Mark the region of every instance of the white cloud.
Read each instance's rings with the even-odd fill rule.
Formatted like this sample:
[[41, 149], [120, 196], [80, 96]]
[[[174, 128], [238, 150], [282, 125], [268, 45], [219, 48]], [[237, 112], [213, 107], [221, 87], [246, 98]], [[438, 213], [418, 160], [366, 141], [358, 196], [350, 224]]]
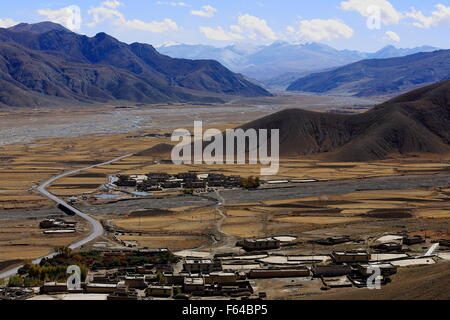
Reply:
[[244, 38], [241, 34], [227, 31], [225, 30], [221, 27], [214, 28], [208, 27], [200, 27], [200, 31], [209, 39], [223, 41], [239, 40]]
[[177, 2], [171, 1], [173, 2], [158, 1], [157, 4], [160, 5], [165, 5], [177, 7], [175, 6], [185, 7], [189, 7], [187, 6], [189, 5], [184, 2]]
[[124, 4], [116, 0], [112, 0], [108, 1], [109, 0], [102, 2], [103, 6], [104, 6], [112, 8], [117, 8], [123, 5]]
[[180, 30], [179, 26], [171, 19], [167, 18], [160, 21], [152, 21], [148, 22], [136, 19], [132, 20], [127, 20], [125, 16], [117, 8], [123, 4], [115, 0], [111, 1], [105, 1], [98, 7], [91, 8], [87, 13], [91, 16], [93, 21], [87, 25], [93, 27], [102, 22], [109, 21], [120, 27], [151, 32], [154, 33], [160, 33]]
[[383, 39], [389, 41], [400, 42], [401, 39], [399, 35], [395, 32], [391, 31], [387, 31], [384, 36]]
[[[46, 17], [47, 20], [56, 23], [60, 24], [71, 30], [79, 30], [81, 27], [81, 12], [79, 6], [70, 6], [55, 10], [47, 9], [39, 9], [38, 14]], [[114, 2], [113, 0], [109, 2]]]
[[206, 6], [202, 6], [202, 10], [192, 10], [191, 13], [193, 15], [210, 18], [215, 16], [214, 15], [218, 12], [218, 10], [210, 5], [204, 5]]
[[359, 13], [363, 16], [368, 18], [372, 16], [378, 8], [382, 24], [395, 24], [399, 23], [402, 18], [402, 14], [396, 10], [390, 2], [386, 0], [349, 0], [347, 1], [342, 1], [340, 5], [340, 9], [347, 11], [355, 11]]
[[450, 7], [440, 4], [435, 5], [436, 10], [432, 12], [430, 16], [426, 16], [420, 11], [418, 11], [414, 8], [411, 9], [411, 11], [406, 13], [406, 16], [417, 21], [413, 23], [413, 25], [420, 28], [429, 28], [434, 26], [445, 25], [450, 25]]
[[209, 39], [226, 41], [241, 39], [260, 40], [276, 40], [277, 38], [276, 33], [270, 28], [265, 20], [258, 17], [247, 14], [238, 16], [238, 23], [229, 27], [229, 31], [219, 26], [215, 28], [207, 27], [200, 27], [200, 31]]
[[311, 20], [303, 20], [299, 22], [300, 26], [299, 33], [300, 36], [303, 40], [314, 41], [330, 40], [340, 38], [350, 38], [354, 35], [354, 30], [350, 27], [344, 23], [338, 20], [332, 19], [327, 20], [317, 19]]
[[176, 22], [171, 19], [167, 18], [165, 20], [159, 21], [146, 22], [139, 20], [126, 20], [120, 23], [121, 25], [131, 29], [147, 31], [154, 33], [160, 33], [172, 31], [176, 31], [180, 29], [176, 23]]
[[238, 17], [238, 24], [242, 31], [246, 36], [248, 38], [252, 40], [256, 40], [260, 39], [267, 40], [276, 40], [276, 35], [274, 31], [270, 28], [265, 20], [258, 17], [247, 14], [245, 14]]
[[291, 26], [287, 26], [286, 29], [287, 34], [291, 35], [296, 33], [296, 29], [295, 28]]
[[240, 26], [236, 25], [232, 25], [231, 27], [230, 25], [230, 29], [235, 32], [240, 33], [244, 32], [243, 31], [243, 30]]
[[87, 13], [92, 16], [93, 21], [87, 25], [91, 27], [97, 26], [96, 25], [108, 20], [112, 20], [125, 21], [125, 19], [124, 15], [115, 8], [111, 8], [111, 7], [107, 5], [107, 2], [103, 2], [99, 7], [95, 7], [90, 9]]
[[14, 26], [18, 24], [18, 22], [17, 22], [12, 19], [8, 18], [1, 19], [0, 17], [0, 28], [8, 28]]

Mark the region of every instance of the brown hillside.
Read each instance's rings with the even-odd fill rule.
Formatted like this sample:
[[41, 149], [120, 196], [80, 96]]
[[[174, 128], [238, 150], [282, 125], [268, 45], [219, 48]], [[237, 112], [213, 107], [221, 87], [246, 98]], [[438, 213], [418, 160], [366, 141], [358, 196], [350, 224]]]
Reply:
[[312, 299], [327, 300], [447, 300], [450, 298], [449, 283], [450, 270], [448, 261], [435, 265], [405, 268], [400, 269], [398, 274], [394, 275], [391, 283], [379, 290], [360, 289], [356, 288], [334, 291], [315, 297]]
[[365, 113], [356, 115], [346, 115], [318, 113], [296, 109], [285, 110], [247, 124], [242, 128], [267, 129], [280, 129], [280, 152], [282, 156], [299, 156], [319, 154], [323, 154], [327, 159], [335, 161], [363, 161], [385, 159], [394, 155], [404, 155], [414, 153], [422, 153], [445, 154], [450, 153], [450, 80], [413, 91], [382, 104]]
[[157, 157], [170, 156], [173, 148], [173, 145], [162, 143], [140, 152], [135, 155], [138, 156], [144, 156]]

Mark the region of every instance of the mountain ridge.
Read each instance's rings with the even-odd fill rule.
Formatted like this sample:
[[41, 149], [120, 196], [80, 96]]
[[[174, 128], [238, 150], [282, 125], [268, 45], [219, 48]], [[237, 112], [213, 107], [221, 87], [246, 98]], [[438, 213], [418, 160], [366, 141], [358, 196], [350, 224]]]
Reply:
[[[310, 73], [338, 67], [364, 59], [375, 58], [387, 58], [407, 55], [423, 51], [434, 51], [439, 49], [429, 46], [424, 46], [410, 49], [387, 46], [373, 53], [364, 52], [353, 50], [338, 50], [324, 44], [316, 43], [291, 43], [284, 41], [277, 41], [269, 45], [254, 46], [236, 45], [230, 45], [222, 48], [206, 45], [180, 44], [173, 44], [157, 47], [158, 52], [178, 58], [211, 58], [220, 62], [232, 70], [268, 84], [285, 85], [287, 73]], [[283, 79], [278, 82], [276, 78]]]
[[287, 89], [289, 91], [300, 91], [325, 94], [323, 93], [353, 95], [362, 97], [397, 94], [433, 83], [446, 80], [450, 78], [450, 50], [439, 50], [434, 52], [418, 53], [402, 57], [382, 59], [371, 59], [363, 60], [326, 72], [315, 73], [299, 79], [292, 83]]
[[393, 157], [417, 153], [450, 154], [450, 81], [445, 81], [407, 93], [377, 106], [371, 110], [361, 114], [352, 115], [320, 113], [298, 109], [288, 109], [249, 123], [241, 127], [245, 129], [280, 129], [280, 152], [282, 156], [291, 157], [318, 155], [330, 161], [364, 161], [381, 160]]
[[[0, 103], [6, 106], [37, 106], [46, 104], [51, 98], [66, 99], [69, 104], [75, 102], [92, 103], [118, 101], [128, 101], [140, 103], [203, 102], [223, 102], [226, 96], [271, 96], [266, 90], [248, 81], [241, 75], [233, 73], [216, 61], [208, 60], [195, 61], [183, 59], [174, 59], [160, 54], [150, 45], [135, 43], [128, 45], [104, 33], [99, 33], [92, 38], [74, 33], [57, 24], [41, 23], [36, 25], [20, 24], [9, 29], [0, 29], [0, 78], [6, 85], [0, 89], [1, 98]], [[11, 96], [13, 92], [23, 92], [23, 104], [17, 98]]]

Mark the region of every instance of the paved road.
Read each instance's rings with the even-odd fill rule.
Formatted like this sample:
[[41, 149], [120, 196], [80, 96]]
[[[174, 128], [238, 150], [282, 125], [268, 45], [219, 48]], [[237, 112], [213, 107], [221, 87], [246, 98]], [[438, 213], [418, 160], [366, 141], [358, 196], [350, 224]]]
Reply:
[[[75, 249], [79, 248], [88, 243], [94, 240], [103, 234], [104, 230], [102, 224], [97, 220], [77, 209], [73, 207], [68, 204], [62, 199], [52, 194], [46, 190], [51, 184], [60, 179], [71, 175], [76, 174], [82, 171], [94, 168], [99, 166], [106, 165], [110, 164], [131, 156], [131, 154], [127, 154], [129, 155], [122, 156], [109, 161], [86, 167], [69, 171], [61, 174], [57, 176], [53, 177], [40, 185], [37, 189], [41, 194], [54, 201], [55, 203], [64, 205], [72, 210], [80, 217], [88, 222], [91, 226], [92, 231], [89, 236], [69, 246], [70, 249]], [[17, 273], [22, 266], [19, 266], [10, 270], [0, 273], [0, 279], [7, 278]], [[50, 254], [32, 261], [32, 263], [37, 264], [44, 258], [51, 258], [55, 256], [55, 252]]]

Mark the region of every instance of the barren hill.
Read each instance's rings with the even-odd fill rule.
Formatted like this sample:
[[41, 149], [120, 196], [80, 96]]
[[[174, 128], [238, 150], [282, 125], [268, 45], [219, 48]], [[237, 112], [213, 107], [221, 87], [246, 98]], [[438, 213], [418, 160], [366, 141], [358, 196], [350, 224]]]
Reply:
[[371, 96], [397, 94], [433, 83], [446, 80], [450, 78], [450, 50], [441, 50], [432, 52], [419, 53], [403, 57], [383, 59], [372, 59], [364, 60], [341, 67], [330, 71], [312, 74], [297, 80], [288, 87], [287, 91], [298, 91], [320, 93], [347, 94], [358, 96]]
[[280, 129], [280, 151], [283, 156], [300, 156], [318, 154], [323, 154], [327, 159], [337, 161], [363, 161], [383, 159], [394, 156], [419, 153], [445, 154], [450, 153], [450, 80], [413, 91], [392, 100], [386, 102], [363, 114], [350, 115], [319, 113], [297, 109], [291, 109], [282, 111], [247, 124], [242, 128], [267, 129]]
[[250, 97], [271, 95], [266, 90], [246, 80], [243, 76], [233, 73], [216, 61], [208, 60], [197, 60], [175, 59], [159, 54], [152, 46], [138, 43], [128, 45], [102, 32], [92, 38], [74, 33], [57, 24], [45, 22], [33, 25], [23, 24], [7, 29], [0, 28], [0, 105], [19, 107], [33, 107], [51, 104], [127, 101], [143, 103], [182, 102], [208, 102], [221, 101], [227, 96], [245, 96]]

